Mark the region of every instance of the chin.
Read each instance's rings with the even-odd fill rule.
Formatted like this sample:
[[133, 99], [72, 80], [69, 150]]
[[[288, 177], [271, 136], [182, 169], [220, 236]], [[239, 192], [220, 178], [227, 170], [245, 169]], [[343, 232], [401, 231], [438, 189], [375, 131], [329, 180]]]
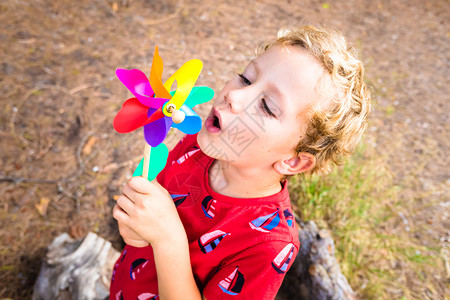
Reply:
[[225, 152], [223, 148], [223, 146], [220, 142], [220, 139], [215, 139], [215, 136], [212, 136], [203, 126], [197, 136], [197, 142], [199, 146], [203, 153], [212, 158], [219, 160], [224, 160], [224, 158], [228, 156]]
[[198, 143], [201, 150], [203, 151], [205, 145], [205, 141], [206, 137], [205, 136], [205, 132], [204, 132], [205, 130], [204, 125], [198, 133], [197, 136], [197, 143]]

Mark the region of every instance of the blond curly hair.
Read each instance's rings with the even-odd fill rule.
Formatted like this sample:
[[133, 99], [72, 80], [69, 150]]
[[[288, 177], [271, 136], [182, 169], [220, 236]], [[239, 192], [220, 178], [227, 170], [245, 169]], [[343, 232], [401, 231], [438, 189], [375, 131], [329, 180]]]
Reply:
[[344, 157], [353, 152], [367, 126], [367, 119], [371, 109], [371, 98], [370, 93], [364, 81], [364, 66], [357, 56], [355, 49], [347, 44], [345, 37], [337, 31], [329, 28], [320, 28], [310, 25], [297, 28], [291, 28], [279, 30], [277, 41], [264, 45], [257, 50], [257, 54], [261, 54], [271, 47], [277, 45], [301, 47], [318, 60], [325, 70], [325, 74], [319, 81], [315, 88], [318, 93], [331, 103], [324, 108], [318, 106], [314, 107], [309, 115], [309, 121], [305, 134], [301, 139], [296, 148], [296, 153], [305, 152], [313, 154], [316, 159], [316, 165], [308, 172], [313, 173], [328, 173], [333, 163], [338, 165], [342, 163]]

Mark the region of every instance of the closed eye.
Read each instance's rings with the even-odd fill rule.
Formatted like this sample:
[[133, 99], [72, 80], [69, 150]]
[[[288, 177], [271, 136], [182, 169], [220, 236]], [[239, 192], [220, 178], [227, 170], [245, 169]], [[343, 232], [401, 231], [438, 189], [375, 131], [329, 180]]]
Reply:
[[[265, 113], [271, 117], [277, 118], [276, 117], [276, 115], [272, 112], [267, 104], [266, 100], [263, 97], [261, 103], [261, 108], [263, 109]], [[241, 73], [239, 74], [238, 74], [242, 83], [246, 85], [251, 85], [252, 83], [246, 76]]]
[[276, 116], [270, 109], [267, 104], [265, 99], [263, 98], [261, 102], [262, 109], [266, 112], [269, 116], [277, 118], [276, 117]]
[[243, 84], [244, 83], [246, 85], [250, 85], [252, 84], [251, 81], [247, 78], [241, 73], [239, 74], [238, 74]]

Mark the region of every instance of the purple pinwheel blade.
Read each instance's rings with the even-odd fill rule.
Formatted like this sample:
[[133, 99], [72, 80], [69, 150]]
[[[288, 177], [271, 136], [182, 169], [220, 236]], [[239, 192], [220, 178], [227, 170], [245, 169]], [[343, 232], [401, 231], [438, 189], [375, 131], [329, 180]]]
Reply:
[[175, 128], [179, 129], [181, 131], [186, 134], [194, 134], [200, 131], [201, 127], [202, 127], [202, 123], [201, 119], [196, 112], [186, 105], [182, 105], [181, 109], [179, 109], [185, 113], [185, 117], [184, 121], [178, 124], [174, 123], [173, 123], [172, 127]]
[[[171, 118], [167, 117], [163, 117], [144, 126], [144, 136], [146, 141], [150, 146], [155, 147], [159, 145], [166, 137], [169, 130], [173, 123]], [[157, 110], [150, 108], [148, 112], [148, 117]]]
[[168, 99], [157, 98], [153, 98], [154, 92], [151, 86], [147, 77], [142, 71], [135, 69], [128, 70], [124, 69], [117, 69], [116, 74], [119, 79], [130, 91], [142, 104], [148, 107], [154, 108], [158, 108], [164, 104]]

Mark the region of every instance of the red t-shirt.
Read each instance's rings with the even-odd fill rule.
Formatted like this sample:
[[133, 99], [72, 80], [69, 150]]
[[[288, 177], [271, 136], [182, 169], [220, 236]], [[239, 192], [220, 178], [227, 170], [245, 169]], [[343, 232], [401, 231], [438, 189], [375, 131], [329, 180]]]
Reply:
[[[299, 243], [296, 226], [294, 221], [286, 181], [280, 192], [271, 196], [259, 198], [233, 198], [216, 193], [209, 187], [208, 170], [214, 160], [206, 155], [200, 150], [196, 141], [196, 135], [187, 136], [170, 152], [167, 165], [157, 178], [160, 184], [168, 190], [174, 201], [188, 237], [191, 263], [194, 277], [201, 292], [208, 300], [221, 299], [274, 299], [286, 272], [295, 258], [299, 248]], [[157, 276], [151, 247], [137, 248], [126, 245], [114, 268], [110, 291], [110, 299], [158, 299]]]

